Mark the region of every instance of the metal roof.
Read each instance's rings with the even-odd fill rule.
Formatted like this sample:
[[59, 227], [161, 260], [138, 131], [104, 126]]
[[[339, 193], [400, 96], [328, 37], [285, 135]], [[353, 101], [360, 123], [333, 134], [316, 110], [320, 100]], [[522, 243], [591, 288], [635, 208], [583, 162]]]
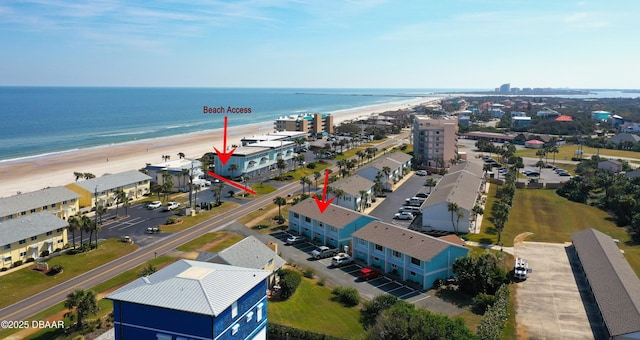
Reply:
[[451, 167], [451, 172], [447, 174], [437, 183], [432, 192], [421, 207], [429, 207], [444, 202], [454, 202], [468, 211], [472, 210], [475, 204], [478, 193], [482, 184], [482, 170], [480, 165], [469, 162], [465, 162]]
[[455, 247], [464, 249], [468, 251], [469, 249], [464, 247], [447, 241], [423, 234], [419, 232], [378, 221], [372, 221], [354, 233], [353, 236], [382, 246], [421, 260], [427, 262], [449, 247]]
[[411, 155], [401, 152], [395, 152], [382, 157], [384, 157], [389, 158], [396, 161], [401, 163], [405, 163], [412, 160], [413, 157]]
[[370, 189], [374, 186], [374, 182], [371, 181], [361, 176], [357, 175], [352, 175], [329, 184], [328, 186], [334, 188], [343, 190], [346, 193], [352, 196], [356, 197], [360, 197], [360, 191], [362, 190], [366, 191]]
[[340, 229], [360, 218], [364, 218], [368, 221], [373, 220], [371, 217], [334, 204], [330, 204], [323, 213], [320, 212], [318, 206], [313, 198], [308, 198], [289, 208], [289, 212], [296, 213], [334, 227]]
[[98, 192], [120, 188], [124, 186], [143, 181], [151, 181], [151, 177], [137, 170], [131, 170], [114, 174], [106, 174], [102, 176], [74, 183], [78, 186], [92, 193], [97, 189]]
[[80, 195], [62, 186], [46, 188], [41, 190], [17, 195], [0, 199], [0, 217], [8, 216], [14, 214], [55, 204], [80, 198]]
[[187, 260], [180, 260], [147, 277], [140, 278], [108, 295], [106, 298], [113, 300], [183, 311], [212, 316], [217, 316], [254, 287], [264, 281], [272, 273], [268, 271], [211, 263]]
[[2, 246], [16, 242], [51, 231], [68, 226], [68, 222], [60, 218], [49, 212], [38, 212], [0, 222], [0, 246]]
[[239, 242], [219, 252], [216, 257], [212, 258], [210, 262], [225, 264], [242, 267], [259, 269], [263, 269], [272, 262], [276, 270], [282, 267], [287, 262], [279, 256], [263, 242], [253, 236], [249, 236]]
[[611, 337], [640, 331], [640, 281], [611, 237], [591, 228], [572, 233], [572, 241], [582, 266], [607, 328]]

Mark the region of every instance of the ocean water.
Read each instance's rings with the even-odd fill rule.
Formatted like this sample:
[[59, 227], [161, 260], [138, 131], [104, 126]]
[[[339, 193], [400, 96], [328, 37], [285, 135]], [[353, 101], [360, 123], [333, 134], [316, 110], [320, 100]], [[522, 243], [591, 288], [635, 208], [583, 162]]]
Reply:
[[[401, 101], [423, 96], [427, 97], [448, 89], [318, 89], [212, 88], [119, 88], [79, 87], [0, 87], [0, 161], [78, 149], [181, 134], [219, 128], [223, 125], [222, 115], [228, 116], [228, 127], [259, 122], [271, 124], [277, 117], [312, 112], [328, 112], [376, 104]], [[241, 108], [252, 111], [247, 114], [204, 114], [203, 106], [218, 108]]]

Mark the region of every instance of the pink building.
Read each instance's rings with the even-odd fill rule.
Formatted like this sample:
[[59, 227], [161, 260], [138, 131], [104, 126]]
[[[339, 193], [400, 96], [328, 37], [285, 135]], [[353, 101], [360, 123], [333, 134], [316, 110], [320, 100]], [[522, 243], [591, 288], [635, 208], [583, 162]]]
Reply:
[[428, 117], [420, 117], [416, 116], [414, 120], [414, 157], [426, 165], [436, 167], [439, 159], [443, 161], [445, 167], [451, 166], [451, 160], [458, 159], [457, 140], [458, 122], [456, 117], [448, 117], [436, 119]]

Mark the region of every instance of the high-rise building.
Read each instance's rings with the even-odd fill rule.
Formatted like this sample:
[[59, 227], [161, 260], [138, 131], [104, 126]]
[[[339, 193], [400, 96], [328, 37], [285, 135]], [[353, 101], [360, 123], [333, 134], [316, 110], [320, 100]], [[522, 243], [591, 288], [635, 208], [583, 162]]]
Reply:
[[[430, 166], [443, 166], [447, 167], [451, 165], [451, 160], [458, 158], [457, 141], [458, 122], [456, 117], [437, 118], [423, 117], [416, 116], [414, 120], [414, 128], [413, 132], [414, 140], [414, 157], [421, 163]], [[441, 162], [444, 164], [437, 164]]]

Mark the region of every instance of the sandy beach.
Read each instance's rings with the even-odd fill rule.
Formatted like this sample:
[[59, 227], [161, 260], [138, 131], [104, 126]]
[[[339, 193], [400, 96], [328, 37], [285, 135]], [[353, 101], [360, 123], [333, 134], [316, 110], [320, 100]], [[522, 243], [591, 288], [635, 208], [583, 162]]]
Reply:
[[[91, 173], [99, 177], [107, 173], [115, 173], [145, 167], [147, 163], [153, 164], [162, 162], [162, 155], [168, 155], [173, 159], [177, 159], [180, 152], [184, 153], [187, 158], [198, 158], [207, 152], [213, 152], [213, 146], [222, 149], [223, 139], [223, 129], [207, 131], [169, 137], [137, 141], [39, 156], [7, 161], [0, 161], [0, 197], [8, 197], [20, 192], [24, 193], [55, 186], [63, 186], [75, 181], [74, 172]], [[386, 111], [410, 108], [419, 104], [434, 101], [440, 98], [418, 98], [396, 103], [375, 105], [331, 112], [334, 116], [334, 124], [364, 116]], [[254, 124], [228, 127], [227, 145], [240, 144], [241, 138], [273, 132], [273, 121]]]

